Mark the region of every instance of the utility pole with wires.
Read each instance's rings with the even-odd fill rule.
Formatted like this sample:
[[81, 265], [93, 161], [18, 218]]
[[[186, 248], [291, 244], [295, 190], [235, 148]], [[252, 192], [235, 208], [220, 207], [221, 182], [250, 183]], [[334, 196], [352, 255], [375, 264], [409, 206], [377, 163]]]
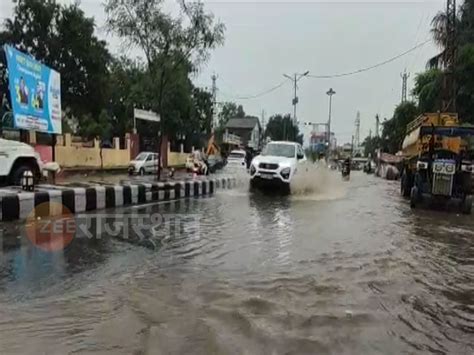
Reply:
[[293, 118], [294, 123], [296, 126], [297, 122], [296, 111], [296, 107], [299, 101], [297, 94], [297, 88], [298, 90], [297, 82], [302, 78], [308, 75], [309, 71], [304, 72], [306, 73], [301, 74], [295, 73], [292, 78], [292, 76], [283, 73], [284, 77], [285, 77], [292, 81], [294, 86], [294, 96], [292, 100], [292, 104], [294, 109]]
[[376, 114], [375, 118], [376, 122], [375, 127], [375, 137], [379, 137], [380, 131], [380, 118], [378, 114]]
[[351, 142], [351, 158], [355, 157], [354, 156], [354, 135], [352, 135]]
[[331, 150], [331, 129], [332, 109], [332, 96], [337, 93], [331, 88], [325, 93], [329, 96], [329, 111], [328, 115], [327, 132], [327, 137], [328, 147], [329, 153]]
[[456, 59], [457, 46], [456, 31], [456, 0], [447, 0], [446, 15], [446, 46], [443, 61], [444, 59], [445, 69], [443, 79], [442, 99], [442, 103], [441, 107], [443, 112], [456, 112], [456, 85], [454, 77], [454, 67]]
[[214, 73], [211, 77], [212, 81], [212, 90], [211, 88], [212, 100], [213, 104], [212, 117], [211, 131], [214, 132], [218, 125], [217, 118], [217, 82], [218, 76]]
[[355, 134], [354, 141], [356, 149], [358, 149], [360, 144], [360, 113], [358, 110], [357, 113], [355, 123]]
[[402, 90], [401, 99], [401, 103], [405, 103], [407, 100], [407, 81], [410, 75], [410, 74], [406, 72], [406, 69], [403, 74], [402, 72], [400, 75], [402, 79]]

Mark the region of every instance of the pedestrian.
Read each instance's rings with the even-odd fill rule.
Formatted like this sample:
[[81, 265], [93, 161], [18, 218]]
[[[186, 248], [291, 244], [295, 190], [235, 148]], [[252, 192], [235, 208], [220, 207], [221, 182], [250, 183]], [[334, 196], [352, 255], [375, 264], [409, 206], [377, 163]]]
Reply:
[[250, 168], [250, 166], [252, 159], [252, 155], [249, 147], [247, 147], [245, 148], [246, 154], [245, 158], [246, 162], [246, 166], [248, 170]]

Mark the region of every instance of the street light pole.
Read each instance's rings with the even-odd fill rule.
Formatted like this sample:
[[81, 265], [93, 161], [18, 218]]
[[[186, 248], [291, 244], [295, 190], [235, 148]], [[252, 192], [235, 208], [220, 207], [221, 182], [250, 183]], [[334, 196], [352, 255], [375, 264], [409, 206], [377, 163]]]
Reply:
[[297, 74], [294, 74], [294, 98], [293, 100], [294, 112], [293, 118], [294, 120], [295, 125], [297, 121], [296, 114], [296, 109], [298, 101], [297, 92]]
[[332, 105], [332, 96], [337, 93], [331, 88], [326, 93], [329, 97], [329, 108], [328, 127], [328, 135], [327, 139], [328, 143], [328, 151], [332, 150], [331, 149], [331, 123]]
[[285, 74], [282, 75], [287, 78], [293, 82], [294, 88], [294, 96], [292, 102], [292, 103], [294, 107], [293, 118], [294, 124], [297, 124], [296, 109], [296, 107], [299, 101], [297, 95], [297, 82], [302, 78], [308, 75], [310, 71], [305, 71], [307, 72], [301, 74], [295, 73], [292, 78], [292, 76]]

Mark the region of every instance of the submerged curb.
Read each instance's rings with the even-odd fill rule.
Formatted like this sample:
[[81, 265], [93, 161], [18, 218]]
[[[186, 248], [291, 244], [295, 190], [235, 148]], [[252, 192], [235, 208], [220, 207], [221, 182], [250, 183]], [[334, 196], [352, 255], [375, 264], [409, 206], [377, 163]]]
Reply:
[[[178, 181], [159, 183], [133, 183], [109, 186], [71, 187], [72, 188], [39, 187], [40, 191], [11, 193], [0, 197], [0, 221], [11, 221], [25, 219], [34, 212], [36, 217], [44, 217], [60, 215], [67, 211], [74, 213], [117, 207], [138, 205], [153, 202], [170, 201], [182, 198], [211, 195], [219, 188], [230, 188], [236, 186], [236, 179], [232, 177], [220, 177], [211, 179]], [[41, 204], [46, 204], [47, 208], [35, 209]], [[57, 207], [62, 205], [62, 209]]]

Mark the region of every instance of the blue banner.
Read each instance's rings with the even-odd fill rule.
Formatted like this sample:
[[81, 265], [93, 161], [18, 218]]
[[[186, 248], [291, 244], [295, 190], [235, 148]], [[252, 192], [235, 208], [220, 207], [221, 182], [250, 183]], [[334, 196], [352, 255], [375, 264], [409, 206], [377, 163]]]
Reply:
[[9, 84], [13, 114], [13, 122], [15, 128], [58, 134], [62, 134], [61, 121], [61, 98], [60, 75], [59, 73], [33, 59], [33, 58], [17, 50], [10, 46], [4, 45], [7, 60]]

